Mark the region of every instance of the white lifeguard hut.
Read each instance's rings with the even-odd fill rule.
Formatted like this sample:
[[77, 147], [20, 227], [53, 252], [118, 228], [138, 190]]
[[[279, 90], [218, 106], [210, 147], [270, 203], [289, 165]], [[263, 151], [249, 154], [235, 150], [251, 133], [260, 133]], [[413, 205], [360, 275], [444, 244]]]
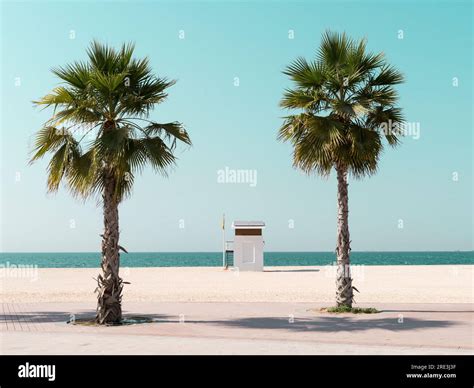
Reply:
[[[234, 241], [225, 241], [224, 262], [225, 268], [232, 266], [240, 271], [263, 271], [264, 263], [264, 258], [263, 253], [264, 243], [262, 231], [265, 227], [265, 223], [261, 221], [235, 221], [231, 224], [234, 231]], [[231, 254], [233, 257], [232, 264], [230, 258]]]

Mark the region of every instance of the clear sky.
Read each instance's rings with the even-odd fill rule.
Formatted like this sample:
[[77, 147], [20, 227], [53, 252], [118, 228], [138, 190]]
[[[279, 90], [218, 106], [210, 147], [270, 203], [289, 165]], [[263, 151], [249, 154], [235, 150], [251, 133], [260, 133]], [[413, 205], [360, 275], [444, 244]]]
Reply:
[[[286, 112], [277, 106], [283, 91], [291, 83], [280, 71], [298, 56], [313, 58], [324, 30], [345, 31], [354, 38], [367, 37], [370, 50], [385, 52], [388, 60], [406, 75], [406, 83], [399, 88], [400, 100], [408, 121], [419, 125], [420, 135], [406, 137], [399, 149], [386, 149], [376, 176], [360, 181], [350, 181], [349, 195], [352, 250], [472, 250], [472, 223], [472, 146], [472, 80], [472, 2], [379, 2], [357, 1], [335, 2], [94, 2], [56, 2], [1, 2], [1, 251], [99, 251], [102, 222], [101, 210], [94, 201], [83, 203], [72, 198], [64, 188], [57, 195], [46, 195], [46, 161], [28, 167], [28, 151], [33, 135], [52, 112], [35, 109], [31, 101], [47, 93], [58, 83], [49, 68], [85, 58], [85, 50], [93, 38], [114, 45], [134, 40], [137, 56], [148, 56], [157, 75], [177, 79], [168, 100], [156, 109], [151, 118], [164, 122], [178, 120], [186, 125], [194, 144], [190, 150], [180, 149], [178, 165], [167, 180], [148, 170], [136, 180], [133, 197], [120, 206], [121, 243], [131, 251], [218, 251], [221, 247], [220, 221], [224, 211], [227, 219], [255, 219], [267, 222], [265, 233], [267, 251], [334, 251], [336, 232], [336, 183], [333, 175], [328, 180], [306, 176], [291, 167], [291, 145], [277, 142], [276, 133]], [[257, 171], [256, 185], [218, 182], [218, 173], [224, 168]]]

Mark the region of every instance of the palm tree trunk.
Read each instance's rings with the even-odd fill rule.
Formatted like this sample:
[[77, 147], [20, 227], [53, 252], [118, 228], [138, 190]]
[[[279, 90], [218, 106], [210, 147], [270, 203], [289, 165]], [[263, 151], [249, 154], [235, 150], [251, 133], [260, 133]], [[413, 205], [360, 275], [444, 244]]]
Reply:
[[104, 232], [102, 236], [102, 260], [101, 264], [102, 272], [98, 277], [98, 301], [96, 321], [100, 324], [117, 323], [121, 321], [122, 317], [121, 301], [122, 295], [122, 280], [119, 276], [120, 257], [119, 250], [119, 226], [118, 203], [114, 198], [115, 184], [115, 179], [112, 172], [105, 172], [103, 194], [103, 204]]
[[336, 167], [338, 186], [338, 193], [337, 197], [338, 203], [337, 241], [336, 256], [337, 254], [336, 297], [336, 303], [338, 307], [345, 305], [346, 306], [352, 307], [353, 297], [353, 293], [352, 280], [350, 270], [350, 240], [348, 220], [348, 195], [347, 168], [339, 163]]

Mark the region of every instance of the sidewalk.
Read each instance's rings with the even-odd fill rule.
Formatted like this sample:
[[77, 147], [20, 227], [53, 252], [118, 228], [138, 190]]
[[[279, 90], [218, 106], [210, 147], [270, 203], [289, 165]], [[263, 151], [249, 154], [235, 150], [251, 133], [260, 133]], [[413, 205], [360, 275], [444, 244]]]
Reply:
[[473, 331], [474, 308], [469, 304], [372, 304], [382, 313], [358, 315], [346, 314], [336, 315], [318, 312], [321, 305], [304, 303], [164, 303], [133, 302], [124, 306], [124, 315], [129, 316], [146, 316], [153, 319], [153, 323], [114, 327], [94, 327], [66, 324], [67, 320], [74, 318], [79, 319], [93, 316], [94, 312], [90, 305], [77, 303], [2, 304], [0, 312], [0, 354], [7, 354], [474, 354]]

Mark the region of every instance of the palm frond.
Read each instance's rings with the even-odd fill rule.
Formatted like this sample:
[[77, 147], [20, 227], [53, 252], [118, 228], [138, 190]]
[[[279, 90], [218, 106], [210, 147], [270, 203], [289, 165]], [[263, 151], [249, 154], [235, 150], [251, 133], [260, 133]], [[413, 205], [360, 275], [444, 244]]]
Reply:
[[404, 79], [403, 75], [396, 69], [392, 66], [384, 65], [383, 66], [377, 76], [370, 82], [371, 86], [390, 86], [402, 83]]
[[170, 149], [174, 149], [178, 140], [188, 145], [192, 145], [189, 135], [182, 124], [178, 122], [173, 122], [161, 124], [160, 123], [152, 122], [151, 124], [144, 128], [145, 132], [148, 136], [159, 135], [157, 136], [163, 137], [164, 140], [171, 141]]
[[32, 154], [30, 161], [30, 164], [43, 157], [46, 153], [51, 152], [55, 152], [61, 147], [66, 144], [76, 144], [75, 140], [71, 133], [65, 128], [58, 129], [58, 128], [50, 126], [46, 126], [37, 132], [35, 139], [34, 146], [31, 152]]
[[58, 67], [51, 70], [53, 74], [54, 74], [68, 85], [74, 87], [78, 89], [83, 90], [87, 87], [89, 80], [91, 68], [85, 63], [80, 62], [76, 62], [62, 67]]

